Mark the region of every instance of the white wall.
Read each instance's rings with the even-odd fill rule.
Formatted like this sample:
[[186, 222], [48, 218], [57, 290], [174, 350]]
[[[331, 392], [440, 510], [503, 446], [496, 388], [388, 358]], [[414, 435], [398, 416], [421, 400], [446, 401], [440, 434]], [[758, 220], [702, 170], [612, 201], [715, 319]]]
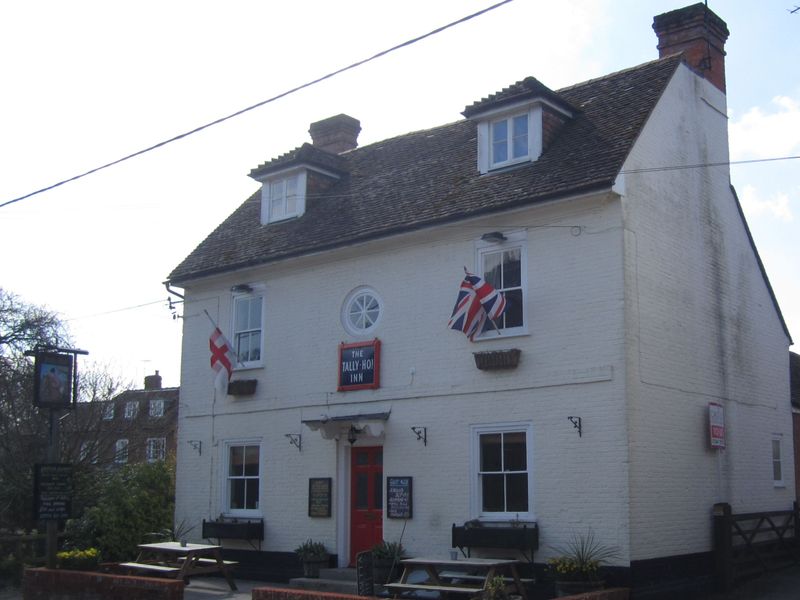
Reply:
[[[343, 553], [343, 539], [337, 536], [335, 519], [311, 519], [306, 516], [308, 476], [334, 476], [334, 488], [348, 483], [337, 479], [337, 444], [302, 426], [300, 420], [330, 414], [391, 410], [384, 441], [384, 474], [414, 477], [414, 518], [407, 523], [403, 541], [412, 553], [446, 555], [450, 542], [450, 525], [472, 518], [469, 502], [469, 427], [473, 424], [526, 420], [534, 425], [534, 507], [542, 535], [538, 561], [553, 553], [549, 545], [563, 543], [572, 532], [593, 528], [602, 540], [620, 547], [623, 563], [628, 550], [628, 456], [623, 381], [623, 285], [620, 205], [615, 194], [531, 208], [500, 218], [387, 240], [201, 283], [186, 290], [176, 515], [196, 523], [221, 512], [218, 469], [223, 441], [235, 438], [261, 438], [265, 463], [262, 500], [266, 537], [262, 549], [288, 551], [310, 536]], [[526, 228], [528, 244], [527, 336], [470, 343], [463, 334], [446, 329], [464, 267], [474, 268], [475, 242], [484, 231]], [[211, 326], [202, 309], [206, 309], [230, 332], [230, 286], [241, 281], [266, 285], [265, 367], [241, 374], [258, 379], [257, 395], [251, 398], [213, 397], [207, 340]], [[376, 335], [382, 342], [381, 389], [336, 393], [337, 344], [352, 341], [339, 322], [344, 297], [358, 285], [374, 286], [385, 302], [385, 314]], [[472, 351], [521, 348], [521, 365], [514, 371], [486, 372], [475, 368]], [[385, 519], [384, 538], [398, 540], [404, 523]], [[427, 426], [428, 446], [417, 440], [410, 426]], [[302, 453], [288, 443], [285, 433], [302, 433]], [[567, 419], [571, 414], [583, 418], [582, 438]], [[187, 443], [189, 439], [203, 439], [202, 456]]]
[[[788, 386], [788, 345], [747, 238], [730, 187], [727, 167], [626, 174], [624, 182], [627, 373], [631, 450], [631, 557], [639, 559], [711, 550], [711, 509], [714, 502], [730, 502], [734, 511], [790, 509], [793, 498], [790, 412]], [[646, 167], [716, 163], [728, 161], [725, 95], [681, 66], [657, 106], [623, 170], [628, 171]], [[709, 449], [707, 407], [713, 401], [725, 406], [728, 446], [723, 452]], [[784, 437], [785, 489], [772, 486], [771, 438], [774, 433]]]

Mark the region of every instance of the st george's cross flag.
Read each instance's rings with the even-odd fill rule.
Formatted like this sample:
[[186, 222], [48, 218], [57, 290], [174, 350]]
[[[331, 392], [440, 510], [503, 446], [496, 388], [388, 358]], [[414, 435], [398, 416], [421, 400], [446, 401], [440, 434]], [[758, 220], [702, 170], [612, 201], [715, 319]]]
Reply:
[[231, 377], [236, 356], [231, 344], [225, 337], [219, 328], [215, 326], [209, 340], [209, 345], [211, 353], [210, 365], [215, 374], [215, 382], [217, 389], [222, 391], [227, 389], [227, 385]]
[[479, 276], [470, 273], [465, 270], [466, 275], [460, 286], [456, 303], [448, 324], [449, 328], [462, 331], [473, 342], [475, 335], [483, 332], [487, 324], [487, 319], [493, 322], [502, 315], [506, 307], [506, 301], [504, 295], [496, 290]]

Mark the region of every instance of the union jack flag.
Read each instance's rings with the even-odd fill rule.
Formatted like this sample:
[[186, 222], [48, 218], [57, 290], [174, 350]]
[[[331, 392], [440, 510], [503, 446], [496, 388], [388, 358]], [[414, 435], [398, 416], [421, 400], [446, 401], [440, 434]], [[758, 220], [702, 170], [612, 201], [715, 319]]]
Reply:
[[474, 337], [485, 330], [487, 319], [494, 321], [502, 315], [506, 307], [506, 301], [504, 295], [496, 290], [479, 276], [470, 273], [465, 270], [466, 275], [460, 286], [457, 300], [448, 324], [449, 328], [461, 331], [466, 334], [470, 341], [474, 341]]

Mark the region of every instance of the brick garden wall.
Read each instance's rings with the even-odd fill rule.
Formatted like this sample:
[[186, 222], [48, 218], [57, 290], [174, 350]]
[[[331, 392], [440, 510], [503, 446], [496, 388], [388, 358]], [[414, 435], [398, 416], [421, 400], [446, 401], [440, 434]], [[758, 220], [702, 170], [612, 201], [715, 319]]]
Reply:
[[91, 572], [39, 568], [25, 570], [22, 586], [22, 600], [86, 600], [100, 598], [112, 598], [116, 600], [183, 600], [184, 582], [177, 580], [138, 577]]
[[[363, 597], [353, 595], [306, 590], [262, 587], [252, 589], [252, 600], [359, 600]], [[629, 600], [629, 588], [611, 588], [609, 589], [566, 597], [561, 600]]]

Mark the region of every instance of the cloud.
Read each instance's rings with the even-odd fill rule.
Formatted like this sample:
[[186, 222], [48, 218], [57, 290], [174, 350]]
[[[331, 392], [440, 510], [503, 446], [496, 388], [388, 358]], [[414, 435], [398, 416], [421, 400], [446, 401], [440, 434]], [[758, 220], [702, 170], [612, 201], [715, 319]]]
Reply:
[[741, 192], [740, 197], [743, 209], [747, 217], [751, 217], [756, 218], [766, 214], [785, 222], [791, 222], [795, 219], [790, 206], [789, 196], [782, 192], [777, 192], [770, 198], [762, 198], [759, 194], [758, 190], [752, 185], [746, 185]]
[[753, 107], [737, 120], [733, 114], [729, 126], [730, 137], [731, 159], [736, 160], [759, 158], [772, 158], [800, 154], [800, 101], [786, 96], [778, 96], [773, 99], [768, 108]]

